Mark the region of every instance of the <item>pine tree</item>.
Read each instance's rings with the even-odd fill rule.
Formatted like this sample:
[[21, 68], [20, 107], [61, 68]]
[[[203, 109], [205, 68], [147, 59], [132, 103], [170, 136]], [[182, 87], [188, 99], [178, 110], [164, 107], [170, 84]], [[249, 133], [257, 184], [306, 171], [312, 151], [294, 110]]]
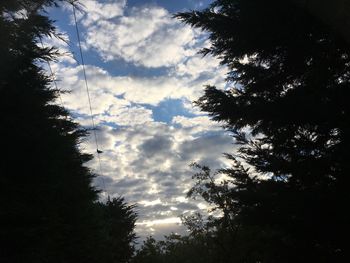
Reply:
[[102, 239], [100, 244], [103, 252], [98, 262], [105, 262], [126, 263], [130, 261], [135, 251], [135, 246], [134, 248], [136, 237], [134, 231], [137, 215], [134, 211], [135, 207], [134, 205], [128, 205], [122, 196], [118, 198], [108, 199], [106, 203], [98, 203], [98, 207], [100, 212], [101, 222], [100, 228], [102, 235]]
[[[220, 188], [216, 188], [226, 201], [224, 207], [210, 190], [204, 190], [203, 177], [195, 191], [226, 211], [233, 225], [241, 229], [256, 228], [255, 238], [264, 235], [259, 249], [266, 252], [269, 248], [271, 253], [266, 260], [262, 254], [258, 254], [247, 262], [343, 262], [346, 252], [344, 240], [347, 236], [349, 217], [346, 212], [346, 205], [349, 198], [348, 190], [350, 158], [348, 154], [350, 133], [349, 103], [350, 51], [347, 43], [339, 36], [298, 6], [287, 1], [231, 0], [217, 0], [206, 10], [181, 13], [176, 16], [189, 24], [208, 32], [212, 46], [201, 51], [205, 55], [210, 54], [218, 57], [229, 70], [227, 80], [232, 87], [224, 91], [211, 86], [206, 88], [203, 96], [197, 101], [197, 105], [232, 132], [239, 147], [238, 153], [227, 157], [234, 161], [233, 167], [220, 171], [228, 176], [229, 180]], [[271, 247], [262, 249], [270, 241]], [[258, 252], [259, 247], [253, 249]]]
[[[1, 189], [0, 218], [1, 222], [0, 231], [1, 242], [0, 255], [0, 262], [50, 262], [126, 262], [132, 248], [130, 242], [134, 237], [130, 236], [134, 226], [135, 216], [130, 207], [120, 200], [105, 204], [97, 204], [98, 192], [91, 184], [94, 175], [84, 164], [91, 159], [90, 155], [81, 153], [78, 147], [87, 132], [73, 122], [66, 110], [54, 102], [59, 94], [52, 84], [51, 78], [42, 67], [43, 63], [57, 58], [58, 53], [55, 48], [42, 48], [39, 43], [42, 37], [53, 37], [57, 34], [53, 23], [45, 14], [46, 7], [58, 4], [62, 1], [46, 0], [1, 0], [0, 5], [0, 55], [0, 119], [1, 127], [0, 132], [2, 156], [0, 163], [0, 181]], [[128, 252], [123, 251], [124, 258], [120, 261], [115, 255], [112, 261], [107, 261], [117, 252], [103, 246], [109, 242], [119, 242]], [[119, 209], [123, 212], [109, 215], [107, 221], [100, 211], [103, 207], [113, 210]], [[120, 230], [120, 234], [113, 232], [107, 241], [104, 234], [117, 228]]]

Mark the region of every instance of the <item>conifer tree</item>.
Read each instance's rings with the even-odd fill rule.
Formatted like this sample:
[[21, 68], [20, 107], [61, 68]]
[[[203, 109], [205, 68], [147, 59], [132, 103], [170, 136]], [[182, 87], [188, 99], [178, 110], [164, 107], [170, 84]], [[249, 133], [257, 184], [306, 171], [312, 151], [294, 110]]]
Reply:
[[[105, 204], [97, 204], [98, 192], [91, 184], [94, 175], [84, 164], [91, 159], [90, 155], [81, 153], [78, 147], [87, 132], [74, 123], [66, 110], [54, 102], [59, 92], [53, 87], [51, 78], [41, 66], [47, 61], [57, 59], [58, 51], [54, 48], [42, 48], [39, 43], [42, 37], [55, 37], [56, 31], [53, 22], [45, 15], [45, 8], [62, 2], [51, 0], [1, 0], [0, 5], [0, 119], [1, 127], [0, 132], [2, 156], [0, 163], [0, 183], [1, 187], [0, 206], [0, 237], [1, 241], [0, 262], [48, 262], [52, 263], [57, 262], [127, 262], [134, 236], [130, 236], [133, 229], [136, 216], [130, 206], [126, 205], [122, 199]], [[115, 247], [105, 247], [105, 245], [117, 242], [126, 250], [119, 255], [122, 259], [115, 256]], [[111, 210], [107, 217], [100, 210]], [[111, 233], [107, 241], [106, 232]], [[119, 232], [112, 230], [119, 228]]]
[[[340, 37], [304, 10], [288, 1], [266, 0], [217, 0], [206, 10], [181, 13], [176, 16], [192, 26], [208, 31], [212, 46], [201, 51], [205, 55], [210, 54], [219, 58], [229, 69], [227, 80], [232, 87], [224, 91], [208, 85], [203, 96], [197, 101], [197, 105], [233, 133], [239, 148], [238, 153], [227, 156], [235, 163], [232, 167], [219, 171], [230, 178], [220, 185], [211, 183], [210, 170], [207, 166], [196, 178], [198, 182], [190, 194], [199, 194], [223, 211], [221, 226], [228, 231], [245, 231], [255, 229], [255, 233], [247, 241], [246, 257], [234, 262], [344, 262], [346, 252], [345, 241], [347, 236], [349, 217], [346, 211], [348, 197], [350, 158], [348, 154], [350, 133], [350, 107], [348, 101], [350, 93], [350, 52], [348, 44]], [[231, 251], [241, 241], [230, 241]], [[249, 243], [261, 239], [254, 248], [249, 248]]]
[[135, 206], [133, 205], [128, 205], [122, 197], [117, 198], [108, 199], [106, 203], [98, 203], [98, 207], [100, 212], [101, 222], [100, 228], [102, 235], [102, 239], [100, 244], [102, 248], [102, 254], [98, 261], [99, 262], [103, 262], [126, 263], [130, 261], [135, 251], [135, 243], [136, 237], [134, 230], [137, 217], [136, 213], [134, 212]]

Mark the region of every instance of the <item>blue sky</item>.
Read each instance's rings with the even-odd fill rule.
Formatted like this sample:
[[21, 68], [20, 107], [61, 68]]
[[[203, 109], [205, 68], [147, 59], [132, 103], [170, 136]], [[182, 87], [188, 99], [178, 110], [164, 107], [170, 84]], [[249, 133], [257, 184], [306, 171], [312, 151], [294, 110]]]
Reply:
[[[211, 84], [224, 89], [226, 69], [219, 65], [218, 60], [209, 56], [204, 58], [196, 53], [203, 47], [210, 45], [206, 38], [206, 34], [181, 23], [172, 17], [174, 12], [203, 8], [211, 1], [183, 0], [83, 0], [81, 11], [77, 15], [86, 66], [86, 71], [91, 94], [92, 108], [96, 124], [99, 147], [103, 152], [101, 156], [102, 172], [98, 168], [97, 157], [87, 165], [100, 174], [94, 183], [101, 189], [104, 181], [107, 193], [112, 196], [123, 195], [129, 203], [137, 203], [139, 216], [137, 232], [141, 237], [148, 235], [158, 236], [172, 232], [184, 231], [180, 226], [178, 216], [200, 210], [207, 211], [204, 202], [189, 200], [184, 198], [192, 183], [191, 177], [193, 172], [188, 165], [194, 161], [208, 165], [215, 169], [227, 165], [222, 153], [232, 151], [232, 138], [223, 131], [218, 124], [211, 122], [206, 115], [193, 106], [192, 102], [202, 94], [204, 85]], [[89, 108], [83, 79], [82, 68], [75, 60], [80, 61], [71, 7], [66, 5], [62, 7], [48, 10], [50, 17], [56, 21], [57, 28], [66, 37], [66, 42], [55, 39], [47, 39], [44, 45], [53, 45], [59, 48], [63, 54], [52, 67], [56, 75], [58, 87], [70, 92], [62, 95], [63, 105], [69, 109], [77, 122], [86, 127], [90, 127]], [[82, 150], [91, 153], [97, 152], [91, 135], [82, 145]]]

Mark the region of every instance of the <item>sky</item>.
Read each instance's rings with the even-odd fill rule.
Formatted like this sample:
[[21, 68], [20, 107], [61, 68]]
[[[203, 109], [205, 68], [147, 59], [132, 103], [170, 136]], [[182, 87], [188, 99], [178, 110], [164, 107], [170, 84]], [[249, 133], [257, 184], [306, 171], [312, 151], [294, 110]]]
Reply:
[[[103, 152], [100, 156], [101, 166], [100, 171], [93, 135], [88, 136], [81, 145], [82, 151], [94, 154], [95, 158], [87, 164], [95, 172], [99, 174], [94, 183], [98, 188], [103, 190], [102, 199], [108, 194], [112, 197], [123, 196], [128, 203], [137, 205], [138, 218], [136, 232], [142, 238], [151, 235], [157, 237], [174, 232], [183, 233], [184, 229], [180, 223], [179, 215], [189, 215], [196, 211], [207, 212], [207, 207], [204, 201], [187, 199], [186, 194], [193, 184], [192, 176], [195, 171], [189, 167], [190, 163], [195, 162], [215, 169], [227, 166], [227, 161], [222, 154], [233, 152], [233, 140], [218, 124], [211, 121], [205, 113], [201, 112], [191, 103], [201, 96], [205, 85], [214, 85], [220, 88], [225, 88], [226, 68], [220, 65], [218, 60], [210, 56], [203, 57], [197, 53], [201, 48], [210, 46], [206, 33], [183, 24], [171, 16], [176, 12], [205, 8], [211, 1], [187, 0], [83, 0], [81, 8], [77, 15], [91, 99], [91, 103], [99, 148]], [[62, 53], [57, 62], [51, 65], [57, 80], [58, 88], [67, 92], [61, 94], [63, 106], [69, 110], [76, 121], [86, 128], [91, 128], [90, 110], [83, 75], [72, 11], [72, 7], [67, 5], [47, 10], [66, 42], [56, 39], [47, 39], [44, 44], [57, 46]]]

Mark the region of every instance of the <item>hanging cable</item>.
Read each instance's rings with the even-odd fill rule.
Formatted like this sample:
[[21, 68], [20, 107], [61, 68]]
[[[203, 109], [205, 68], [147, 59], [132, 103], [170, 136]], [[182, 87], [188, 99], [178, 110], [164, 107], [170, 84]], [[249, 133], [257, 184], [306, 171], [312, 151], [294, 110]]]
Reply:
[[[74, 20], [76, 32], [78, 43], [79, 50], [81, 61], [81, 63], [85, 84], [88, 100], [91, 120], [94, 139], [95, 141], [96, 149], [99, 165], [100, 174], [102, 175], [102, 168], [100, 155], [102, 152], [99, 148], [96, 131], [96, 128], [92, 109], [92, 105], [91, 100], [89, 88], [86, 74], [85, 65], [82, 49], [81, 44], [81, 42], [79, 30], [77, 22], [76, 11], [74, 3], [74, 1], [71, 2], [71, 3], [73, 11]], [[100, 177], [102, 178], [103, 189], [106, 194], [107, 194], [104, 178]]]

